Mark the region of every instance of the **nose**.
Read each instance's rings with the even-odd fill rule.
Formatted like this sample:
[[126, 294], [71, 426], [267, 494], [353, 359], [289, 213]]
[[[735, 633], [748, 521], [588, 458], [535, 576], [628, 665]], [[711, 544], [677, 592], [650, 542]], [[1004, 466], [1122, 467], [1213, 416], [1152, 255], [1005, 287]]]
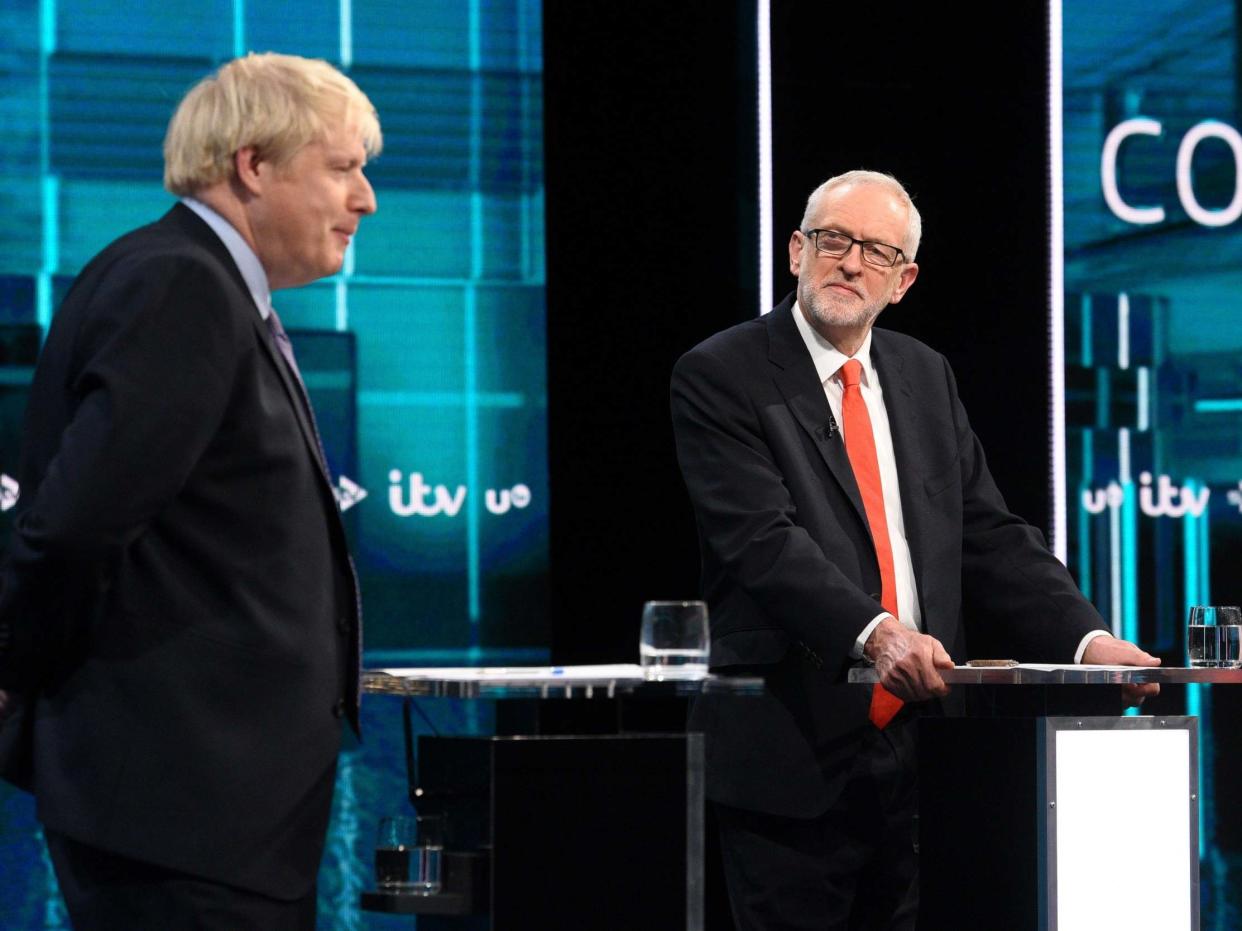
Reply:
[[357, 181], [351, 194], [350, 209], [362, 215], [374, 214], [377, 208], [377, 201], [372, 187], [366, 176], [359, 171], [357, 177]]
[[862, 247], [861, 243], [855, 242], [850, 245], [848, 250], [839, 258], [838, 263], [844, 272], [851, 275], [861, 274], [863, 270], [862, 251]]

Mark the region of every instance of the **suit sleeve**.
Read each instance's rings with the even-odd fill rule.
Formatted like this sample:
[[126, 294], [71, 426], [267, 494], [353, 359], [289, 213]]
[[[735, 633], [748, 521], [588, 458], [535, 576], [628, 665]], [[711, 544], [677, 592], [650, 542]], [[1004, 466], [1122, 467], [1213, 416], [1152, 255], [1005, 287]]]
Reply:
[[963, 494], [962, 577], [964, 610], [972, 639], [972, 654], [980, 656], [980, 648], [1029, 661], [1071, 662], [1083, 637], [1092, 630], [1108, 629], [1102, 618], [1078, 588], [1066, 567], [1051, 553], [1041, 532], [1010, 512], [989, 471], [982, 446], [971, 428], [957, 393], [954, 377], [946, 361], [945, 370], [954, 406], [954, 417], [958, 434]]
[[671, 387], [672, 415], [678, 458], [705, 545], [715, 554], [731, 578], [760, 608], [765, 620], [774, 622], [795, 641], [800, 641], [838, 670], [848, 664], [856, 638], [881, 609], [876, 601], [850, 580], [796, 520], [796, 507], [752, 401], [743, 388], [744, 378], [736, 367], [701, 347], [681, 358], [674, 369]]
[[66, 600], [73, 592], [84, 609], [107, 583], [107, 566], [113, 554], [144, 532], [181, 487], [222, 424], [239, 355], [240, 329], [231, 308], [237, 299], [217, 269], [193, 258], [164, 256], [157, 259], [120, 261], [102, 280], [70, 332], [58, 333], [57, 352], [69, 354], [63, 384], [41, 384], [35, 390], [68, 392], [72, 412], [55, 452], [34, 488], [23, 487], [0, 594], [0, 620], [9, 625], [14, 642], [8, 662], [0, 666], [0, 683], [34, 673], [22, 660], [63, 648], [76, 633], [62, 629], [47, 615], [35, 617], [29, 605], [58, 604], [68, 609], [53, 614], [86, 623]]

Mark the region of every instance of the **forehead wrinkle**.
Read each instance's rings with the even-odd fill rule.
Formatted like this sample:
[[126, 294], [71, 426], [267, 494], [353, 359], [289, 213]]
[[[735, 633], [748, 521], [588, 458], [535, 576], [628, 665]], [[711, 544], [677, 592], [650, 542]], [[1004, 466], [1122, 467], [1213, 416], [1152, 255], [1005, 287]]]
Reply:
[[[897, 215], [904, 212], [902, 205], [893, 198], [887, 197], [888, 202], [878, 217], [872, 212], [860, 207], [852, 208], [848, 205], [823, 203], [818, 215], [819, 221], [815, 223], [813, 228], [832, 229], [863, 241], [879, 242], [903, 248], [908, 217]], [[890, 232], [879, 228], [887, 226], [889, 218], [895, 226]], [[825, 201], [837, 193], [833, 190], [825, 197]]]

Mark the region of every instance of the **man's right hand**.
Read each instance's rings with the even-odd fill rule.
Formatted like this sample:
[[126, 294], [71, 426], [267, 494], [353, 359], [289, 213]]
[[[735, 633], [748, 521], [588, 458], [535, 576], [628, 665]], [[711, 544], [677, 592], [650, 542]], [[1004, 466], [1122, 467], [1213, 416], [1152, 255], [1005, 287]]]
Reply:
[[950, 691], [937, 670], [954, 668], [953, 661], [936, 638], [906, 628], [893, 618], [887, 616], [873, 630], [864, 646], [864, 655], [874, 664], [883, 687], [906, 702], [921, 701], [934, 697], [942, 697]]
[[17, 702], [8, 692], [0, 689], [0, 724], [2, 724], [16, 708]]

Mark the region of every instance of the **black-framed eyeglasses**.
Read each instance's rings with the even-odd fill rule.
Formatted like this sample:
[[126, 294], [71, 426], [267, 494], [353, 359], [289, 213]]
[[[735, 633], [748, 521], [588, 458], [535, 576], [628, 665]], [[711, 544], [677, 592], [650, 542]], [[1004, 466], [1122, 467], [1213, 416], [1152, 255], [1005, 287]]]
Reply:
[[898, 247], [879, 242], [856, 239], [840, 231], [829, 229], [813, 229], [802, 232], [811, 240], [818, 254], [839, 257], [846, 255], [855, 243], [859, 245], [862, 259], [869, 264], [880, 267], [893, 267], [900, 260], [904, 260], [904, 252]]

